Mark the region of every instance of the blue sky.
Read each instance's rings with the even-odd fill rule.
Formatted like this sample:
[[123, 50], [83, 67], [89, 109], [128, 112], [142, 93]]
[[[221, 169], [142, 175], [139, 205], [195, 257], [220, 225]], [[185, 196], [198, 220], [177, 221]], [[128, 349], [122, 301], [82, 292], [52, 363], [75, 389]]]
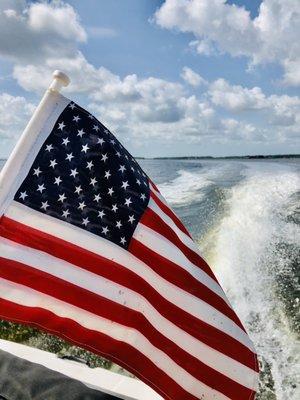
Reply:
[[229, 0], [165, 0], [103, 0], [30, 2], [19, 0], [2, 0], [0, 8], [0, 156], [5, 157], [9, 154], [51, 78], [51, 71], [56, 68], [64, 70], [71, 76], [72, 84], [64, 93], [90, 110], [119, 137], [134, 155], [145, 156], [261, 154], [299, 152], [300, 102], [299, 96], [300, 74], [300, 47], [298, 43], [300, 21], [298, 0]]

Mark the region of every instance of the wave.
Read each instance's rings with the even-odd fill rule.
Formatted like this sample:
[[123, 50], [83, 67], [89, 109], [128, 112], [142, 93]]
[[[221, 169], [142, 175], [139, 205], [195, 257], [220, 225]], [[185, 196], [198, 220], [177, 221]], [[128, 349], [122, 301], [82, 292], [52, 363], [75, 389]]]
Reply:
[[300, 183], [299, 175], [293, 167], [273, 164], [249, 164], [243, 172], [244, 178], [240, 183], [228, 189], [222, 216], [214, 221], [214, 225], [202, 238], [199, 244], [204, 256], [213, 268], [220, 282], [241, 319], [247, 327], [261, 360], [260, 399], [295, 400], [300, 398], [300, 394], [296, 383], [300, 373], [299, 366], [299, 351], [297, 340], [298, 325], [296, 311], [299, 301], [297, 294], [297, 257], [299, 257], [299, 245], [300, 231], [295, 216], [297, 193]]
[[240, 172], [244, 167], [244, 165], [235, 162], [219, 163], [216, 162], [212, 163], [204, 163], [193, 165], [192, 163], [189, 167], [194, 169], [178, 169], [176, 178], [158, 185], [161, 192], [171, 205], [175, 206], [184, 206], [198, 202], [204, 199], [210, 186], [223, 185], [227, 186], [238, 181]]

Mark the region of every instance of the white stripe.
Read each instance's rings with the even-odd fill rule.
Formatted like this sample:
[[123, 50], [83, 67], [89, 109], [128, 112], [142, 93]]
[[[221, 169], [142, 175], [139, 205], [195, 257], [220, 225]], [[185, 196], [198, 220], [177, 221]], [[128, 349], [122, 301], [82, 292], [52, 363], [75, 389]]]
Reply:
[[[140, 228], [135, 230], [133, 237], [148, 246], [147, 243], [152, 244], [154, 250], [170, 260], [176, 264], [178, 264], [193, 276], [197, 280], [202, 283], [228, 303], [228, 300], [220, 285], [204, 271], [188, 259], [179, 248], [172, 243], [164, 236], [154, 231], [145, 225], [141, 223], [137, 225]], [[182, 239], [171, 225], [170, 227], [182, 242], [186, 244], [188, 236], [182, 233]], [[149, 207], [160, 217], [153, 203], [155, 204], [153, 200], [149, 202]], [[161, 250], [156, 251], [156, 249], [161, 248]], [[176, 227], [178, 231], [180, 230]]]
[[176, 215], [172, 208], [168, 203], [166, 200], [159, 191], [157, 191], [151, 183], [149, 185], [151, 190], [154, 194], [157, 198], [158, 197], [161, 202], [167, 207]]
[[[163, 297], [172, 303], [189, 313], [196, 316], [199, 312], [198, 308], [199, 304], [194, 301], [194, 296], [180, 289], [154, 272], [150, 267], [126, 250], [115, 244], [90, 232], [86, 231], [68, 223], [36, 211], [17, 202], [12, 202], [5, 215], [14, 220], [25, 224], [31, 227], [72, 243], [115, 262], [130, 270], [147, 282]], [[253, 351], [253, 345], [248, 337], [244, 332], [240, 335], [238, 330], [235, 330], [234, 337], [246, 346]]]
[[[150, 249], [174, 263], [178, 265], [188, 272], [200, 282], [201, 282], [219, 296], [223, 299], [223, 293], [219, 285], [206, 274], [191, 263], [179, 249], [163, 236], [154, 231], [148, 227], [140, 223], [137, 226], [133, 236], [137, 240]], [[236, 323], [219, 311], [205, 302], [194, 296], [192, 300], [196, 308], [197, 306], [197, 314], [192, 314], [201, 320], [222, 331], [233, 337], [236, 337], [241, 341], [248, 341], [248, 336]]]
[[160, 234], [143, 224], [139, 223], [134, 233], [133, 237], [140, 242], [160, 255], [164, 257], [174, 263], [178, 265], [183, 269], [193, 276], [195, 279], [203, 284], [220, 297], [224, 300], [226, 300], [226, 297], [220, 285], [207, 274], [202, 270], [192, 263], [181, 251], [178, 247], [171, 242], [164, 236]]
[[[188, 247], [195, 252], [201, 257], [204, 258], [200, 253], [198, 248], [192, 238], [190, 237], [178, 227], [175, 223], [160, 207], [155, 201], [155, 200], [150, 197], [148, 205], [149, 209], [150, 208], [173, 230], [181, 241]], [[163, 196], [150, 183], [150, 188], [152, 191], [169, 210], [175, 215], [176, 214]], [[229, 302], [228, 303], [230, 306]]]
[[165, 200], [162, 196], [161, 194], [154, 186], [150, 181], [149, 184], [150, 188], [157, 196], [158, 194], [165, 203]]
[[170, 227], [180, 240], [180, 241], [193, 251], [203, 258], [203, 257], [200, 253], [198, 248], [193, 240], [181, 230], [180, 230], [170, 217], [166, 214], [163, 211], [158, 205], [151, 197], [147, 206], [159, 217]]
[[100, 332], [116, 340], [119, 340], [132, 346], [149, 359], [165, 373], [180, 385], [186, 391], [199, 398], [203, 397], [208, 400], [214, 398], [220, 400], [229, 400], [229, 398], [200, 382], [175, 363], [170, 357], [155, 347], [142, 335], [137, 331], [93, 314], [47, 295], [41, 293], [27, 287], [0, 278], [0, 292], [2, 298], [25, 307], [38, 307], [52, 312], [56, 315], [62, 318], [67, 318], [76, 322], [84, 328]]
[[253, 382], [257, 374], [249, 368], [202, 343], [160, 315], [157, 311], [144, 297], [133, 291], [116, 283], [41, 251], [30, 248], [11, 241], [4, 238], [0, 238], [0, 252], [1, 256], [7, 259], [22, 263], [66, 281], [138, 312], [144, 315], [156, 330], [190, 354], [217, 371], [250, 389], [254, 389]]

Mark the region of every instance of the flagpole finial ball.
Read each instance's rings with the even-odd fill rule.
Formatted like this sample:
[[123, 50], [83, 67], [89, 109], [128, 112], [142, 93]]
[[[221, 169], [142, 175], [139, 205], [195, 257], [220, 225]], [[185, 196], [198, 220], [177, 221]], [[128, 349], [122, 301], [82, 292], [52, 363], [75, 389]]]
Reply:
[[60, 92], [61, 88], [64, 86], [68, 86], [69, 82], [70, 84], [70, 79], [66, 74], [61, 71], [57, 70], [56, 69], [53, 73], [53, 80], [49, 88], [50, 91], [55, 92]]
[[57, 79], [61, 81], [62, 82], [63, 86], [68, 86], [70, 82], [70, 79], [66, 74], [59, 70], [55, 70], [53, 73], [53, 79]]

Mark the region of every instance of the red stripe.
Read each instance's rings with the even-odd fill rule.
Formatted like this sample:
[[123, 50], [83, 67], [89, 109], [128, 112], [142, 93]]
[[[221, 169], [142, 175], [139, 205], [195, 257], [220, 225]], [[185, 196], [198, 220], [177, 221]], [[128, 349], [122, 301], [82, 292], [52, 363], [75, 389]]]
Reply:
[[157, 273], [170, 282], [210, 305], [228, 317], [242, 329], [244, 330], [243, 326], [234, 312], [227, 304], [224, 300], [223, 300], [206, 286], [201, 283], [194, 278], [186, 271], [178, 265], [163, 257], [140, 242], [133, 238], [130, 244], [129, 251], [153, 269]]
[[[172, 379], [147, 358], [133, 347], [123, 342], [113, 339], [105, 334], [84, 328], [76, 322], [68, 318], [62, 318], [47, 310], [37, 307], [26, 307], [0, 298], [0, 318], [7, 320], [22, 323], [39, 328], [61, 337], [79, 346], [111, 360], [131, 372], [151, 387], [164, 398], [172, 400], [197, 400], [197, 398], [184, 390]], [[96, 344], [101, 344], [101, 350], [99, 345]]]
[[160, 349], [179, 365], [200, 381], [229, 397], [234, 400], [239, 400], [243, 398], [249, 398], [252, 391], [248, 389], [204, 364], [194, 357], [190, 355], [183, 350], [156, 330], [141, 313], [137, 312], [112, 301], [81, 288], [68, 282], [44, 272], [12, 260], [5, 259], [0, 257], [0, 276], [16, 283], [27, 286], [33, 289], [90, 312], [94, 314], [117, 323], [126, 327], [129, 327], [141, 332], [155, 347]]
[[169, 216], [180, 230], [191, 238], [191, 236], [185, 227], [179, 219], [171, 209], [161, 201], [157, 195], [152, 191], [150, 191], [150, 195], [151, 197], [165, 214]]
[[211, 269], [205, 261], [201, 258], [199, 254], [192, 250], [183, 243], [174, 231], [169, 225], [165, 223], [161, 217], [150, 208], [148, 206], [139, 222], [147, 226], [158, 233], [164, 236], [181, 250], [184, 255], [194, 264], [201, 269], [213, 279], [218, 283], [217, 279]]
[[[223, 300], [209, 289], [194, 278], [186, 271], [178, 266], [176, 274], [170, 273], [167, 279], [172, 282], [172, 279], [175, 279], [173, 283], [187, 291], [202, 299], [213, 306], [233, 320], [241, 329], [245, 330], [239, 319], [231, 307]], [[140, 222], [166, 238], [180, 249], [183, 254], [195, 265], [200, 268], [218, 283], [216, 278], [210, 268], [206, 263], [199, 255], [182, 243], [176, 234], [152, 209], [147, 208], [140, 221]], [[161, 273], [162, 269], [161, 267], [156, 267], [157, 273]], [[132, 241], [130, 245], [130, 251], [136, 244]], [[157, 262], [153, 263], [153, 267], [157, 266]], [[167, 272], [164, 268], [162, 272]], [[152, 257], [148, 259], [152, 261]], [[201, 294], [205, 295], [202, 298]]]
[[209, 346], [221, 352], [255, 370], [255, 365], [252, 351], [236, 340], [222, 332], [189, 314], [166, 300], [155, 291], [150, 285], [137, 275], [117, 263], [107, 259], [80, 247], [58, 238], [14, 221], [6, 217], [3, 217], [0, 224], [0, 235], [9, 239], [30, 247], [46, 252], [80, 267], [95, 273], [126, 287], [140, 294], [145, 298], [166, 318], [188, 333]]

